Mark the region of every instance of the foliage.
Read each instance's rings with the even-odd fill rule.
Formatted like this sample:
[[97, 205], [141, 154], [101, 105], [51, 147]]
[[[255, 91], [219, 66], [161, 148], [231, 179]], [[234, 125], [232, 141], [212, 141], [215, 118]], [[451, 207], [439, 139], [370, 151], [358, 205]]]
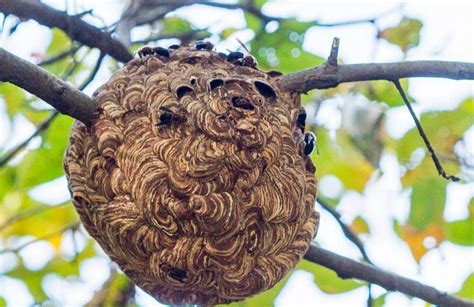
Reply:
[[[43, 279], [53, 273], [67, 278], [79, 279], [81, 262], [101, 254], [90, 240], [77, 253], [73, 262], [60, 251], [66, 240], [60, 231], [79, 220], [70, 203], [52, 206], [32, 197], [30, 189], [63, 176], [62, 159], [72, 121], [65, 117], [57, 117], [42, 137], [38, 148], [25, 150], [7, 165], [0, 168], [0, 214], [1, 246], [5, 249], [14, 249], [24, 238], [36, 238], [49, 242], [56, 252], [42, 268], [34, 270], [25, 265], [24, 261], [15, 250], [16, 265], [2, 273], [6, 276], [23, 281], [36, 302], [40, 303], [51, 299], [44, 290]], [[446, 241], [461, 246], [473, 246], [474, 198], [470, 201], [468, 218], [446, 222], [444, 215], [446, 203], [448, 183], [438, 175], [417, 131], [414, 127], [400, 139], [392, 139], [382, 132], [382, 153], [395, 156], [401, 170], [400, 183], [404, 191], [410, 194], [410, 208], [407, 220], [393, 219], [394, 230], [410, 249], [414, 259], [419, 263], [430, 249], [436, 248]], [[350, 193], [362, 194], [382, 174], [379, 166], [370, 159], [352, 136], [352, 132], [344, 128], [333, 130], [313, 122], [306, 127], [316, 132], [318, 151], [313, 152], [311, 157], [317, 166], [317, 177], [334, 176], [342, 185], [342, 193], [330, 200], [337, 207], [338, 201]], [[305, 22], [292, 18], [274, 21], [271, 27], [254, 14], [244, 12], [246, 27], [253, 32], [254, 36], [249, 45], [261, 68], [267, 70], [276, 70], [285, 73], [311, 67], [323, 63], [325, 54], [314, 54], [305, 50], [303, 43], [307, 32], [315, 26], [314, 22]], [[421, 123], [448, 172], [462, 173], [460, 158], [454, 149], [472, 125], [474, 116], [474, 99], [470, 97], [459, 103], [458, 107], [449, 110], [424, 112], [421, 116]], [[384, 105], [388, 111], [404, 104], [392, 83], [381, 81], [344, 86], [302, 97], [307, 106], [315, 106], [322, 100], [342, 95], [350, 98], [362, 95], [371, 101]], [[51, 111], [38, 108], [37, 99], [10, 84], [2, 83], [0, 87], [0, 100], [6, 107], [7, 121], [11, 124], [22, 116], [33, 125], [39, 125]], [[378, 37], [396, 46], [405, 53], [419, 44], [422, 22], [405, 16], [397, 25], [381, 30]], [[366, 285], [357, 281], [340, 279], [332, 270], [304, 261], [294, 270], [306, 270], [313, 275], [315, 284], [326, 293], [344, 293]], [[57, 76], [65, 76], [76, 65], [68, 80], [74, 83], [93, 67], [78, 59], [76, 55], [71, 55], [44, 67]], [[257, 296], [230, 306], [271, 306], [289, 280], [288, 276], [273, 288]], [[51, 41], [41, 57], [46, 59], [70, 49], [73, 45], [66, 34], [54, 28], [51, 32]], [[165, 34], [178, 34], [197, 29], [190, 21], [180, 17], [172, 16], [163, 18], [161, 25]], [[351, 227], [355, 233], [370, 237], [371, 229], [363, 215], [352, 220]], [[461, 288], [458, 295], [473, 298], [474, 277], [472, 273]], [[233, 40], [241, 29], [226, 28], [217, 33], [204, 29], [224, 40]], [[385, 293], [374, 300], [374, 306], [382, 306], [385, 300]], [[7, 152], [6, 144], [0, 144], [0, 153]], [[435, 244], [427, 247], [426, 238], [434, 240]], [[257, 1], [256, 8], [260, 9], [266, 1]], [[403, 87], [409, 90], [408, 80], [402, 80]], [[83, 232], [74, 228], [67, 231]], [[5, 304], [0, 297], [0, 307]], [[89, 58], [87, 51], [82, 56]]]

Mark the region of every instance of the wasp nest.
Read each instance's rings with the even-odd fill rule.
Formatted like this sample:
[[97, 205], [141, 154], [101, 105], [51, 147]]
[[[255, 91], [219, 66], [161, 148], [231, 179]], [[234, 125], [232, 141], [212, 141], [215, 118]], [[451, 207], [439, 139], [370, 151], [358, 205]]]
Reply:
[[292, 269], [305, 253], [317, 229], [318, 215], [314, 208], [316, 185], [313, 164], [307, 156], [311, 147], [303, 130], [305, 117], [298, 96], [279, 87], [276, 73], [266, 73], [255, 69], [253, 62], [234, 52], [226, 58], [203, 45], [194, 47], [143, 49], [140, 57], [129, 62], [95, 93], [94, 98], [99, 113], [90, 128], [77, 121], [74, 125], [65, 158], [65, 168], [74, 204], [86, 229], [132, 281], [161, 302], [176, 304], [215, 304], [241, 300], [272, 287]]

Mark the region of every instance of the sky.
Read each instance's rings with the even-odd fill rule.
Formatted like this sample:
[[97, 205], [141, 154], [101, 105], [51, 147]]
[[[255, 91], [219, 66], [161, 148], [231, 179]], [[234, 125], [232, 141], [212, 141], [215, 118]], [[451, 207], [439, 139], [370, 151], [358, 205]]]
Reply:
[[[399, 179], [399, 167], [395, 156], [387, 153], [382, 156], [381, 167], [383, 174], [380, 179], [374, 179], [363, 193], [349, 192], [344, 195], [338, 209], [343, 221], [349, 222], [360, 214], [366, 219], [371, 230], [370, 236], [361, 236], [369, 255], [375, 264], [383, 268], [426, 283], [448, 292], [457, 292], [462, 282], [473, 270], [474, 249], [454, 245], [447, 242], [424, 256], [418, 268], [406, 244], [397, 237], [392, 228], [392, 216], [402, 223], [407, 219], [409, 210], [409, 193], [402, 190]], [[371, 17], [403, 5], [403, 12], [411, 17], [420, 19], [423, 23], [420, 46], [408, 52], [407, 60], [450, 60], [474, 62], [474, 1], [340, 1], [288, 1], [278, 0], [264, 5], [264, 14], [286, 17], [294, 16], [301, 20], [316, 20], [328, 23]], [[403, 59], [403, 55], [398, 48], [383, 41], [376, 41], [374, 27], [368, 24], [328, 28], [315, 27], [309, 30], [305, 38], [304, 49], [324, 56], [328, 53], [333, 37], [341, 38], [339, 55], [344, 63], [385, 62], [395, 62]], [[275, 303], [278, 306], [341, 306], [349, 302], [362, 307], [368, 294], [365, 287], [340, 295], [327, 295], [313, 283], [311, 274], [298, 270], [292, 276]], [[422, 78], [410, 80], [410, 94], [417, 102], [415, 109], [417, 113], [429, 110], [443, 110], [454, 106], [464, 98], [474, 94], [473, 82]], [[81, 275], [87, 283], [69, 283], [56, 276], [49, 276], [45, 284], [46, 291], [66, 306], [78, 306], [89, 299], [92, 291], [97, 290], [108, 275], [106, 268], [110, 262], [104, 257], [97, 257], [81, 264]], [[4, 33], [0, 39], [0, 46], [24, 58], [31, 60], [31, 53], [43, 51], [49, 43], [49, 30], [29, 21], [18, 29], [18, 33], [7, 39]], [[212, 25], [211, 31], [231, 27], [245, 27], [241, 12], [220, 10], [201, 6], [193, 6], [179, 10], [174, 14], [188, 18], [198, 28]], [[321, 246], [337, 253], [358, 259], [359, 255], [354, 246], [345, 239], [337, 224], [329, 214], [319, 208], [321, 215], [321, 224], [316, 240]], [[448, 221], [467, 217], [466, 203], [474, 194], [474, 184], [461, 184], [451, 183], [448, 187], [448, 200], [444, 215]], [[34, 132], [34, 127], [23, 118], [17, 118], [11, 128], [6, 121], [4, 104], [0, 102], [0, 144], [12, 147]], [[82, 0], [74, 6], [70, 0], [68, 9], [79, 12], [90, 7], [109, 24], [120, 17], [120, 1], [104, 1]], [[35, 198], [53, 205], [67, 200], [69, 196], [64, 177], [32, 190], [31, 195]], [[389, 111], [386, 124], [387, 133], [397, 139], [414, 126], [407, 110], [402, 106]], [[4, 295], [10, 303], [22, 305], [30, 302], [21, 283], [1, 277], [0, 296]], [[341, 98], [333, 104], [324, 106], [318, 114], [317, 123], [333, 129], [341, 125], [338, 107], [344, 102]], [[29, 260], [31, 266], [41, 267], [51, 254], [51, 247], [40, 242], [22, 252], [22, 257]], [[387, 295], [386, 306], [424, 306], [424, 302], [418, 299], [410, 299], [396, 293]], [[334, 178], [326, 177], [320, 179], [320, 190], [325, 193], [337, 195], [341, 190]], [[89, 95], [110, 77], [110, 72], [104, 68], [93, 83], [85, 90]], [[401, 15], [395, 12], [377, 21], [380, 28], [397, 24]], [[145, 306], [158, 306], [153, 300], [140, 291], [136, 301]], [[216, 49], [236, 48], [238, 44], [234, 38], [218, 44]], [[245, 42], [253, 38], [249, 30], [242, 30], [233, 35]], [[474, 127], [467, 134], [471, 150], [474, 154]], [[40, 198], [44, 191], [54, 189], [54, 197]], [[146, 34], [144, 29], [132, 32], [134, 38], [140, 38]], [[65, 1], [44, 1], [59, 8], [63, 7]], [[380, 287], [374, 287], [375, 296], [384, 292]], [[38, 146], [40, 139], [30, 143], [30, 148]], [[66, 255], [72, 249], [65, 244], [64, 251]], [[30, 257], [41, 253], [42, 257]]]

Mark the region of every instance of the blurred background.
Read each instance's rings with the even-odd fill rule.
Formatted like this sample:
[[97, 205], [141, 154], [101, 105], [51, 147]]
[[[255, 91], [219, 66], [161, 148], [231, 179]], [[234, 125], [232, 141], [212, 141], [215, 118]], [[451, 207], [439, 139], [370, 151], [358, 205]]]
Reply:
[[[318, 150], [312, 154], [317, 170], [321, 203], [315, 205], [321, 213], [321, 225], [315, 241], [322, 247], [351, 258], [364, 261], [362, 253], [341, 229], [340, 223], [359, 238], [370, 261], [380, 267], [458, 295], [474, 299], [473, 249], [474, 239], [474, 82], [442, 79], [411, 79], [402, 81], [426, 132], [447, 172], [462, 177], [459, 183], [448, 182], [439, 176], [410, 116], [393, 84], [383, 81], [343, 84], [334, 89], [313, 91], [301, 97], [308, 114], [308, 127], [316, 133]], [[433, 60], [474, 61], [474, 3], [470, 1], [264, 1], [215, 1], [223, 5], [195, 4], [190, 6], [187, 1], [138, 1], [51, 0], [42, 2], [71, 15], [80, 14], [82, 19], [111, 33], [134, 51], [145, 44], [165, 47], [177, 43], [187, 44], [203, 38], [214, 43], [218, 51], [242, 50], [237, 38], [244, 42], [263, 70], [277, 70], [286, 73], [322, 64], [329, 53], [333, 37], [341, 38], [339, 54], [341, 63], [393, 62], [408, 60]], [[95, 305], [103, 298], [112, 305], [124, 302], [132, 306], [161, 306], [139, 289], [134, 288], [83, 229], [70, 201], [61, 161], [73, 120], [65, 116], [54, 116], [50, 107], [28, 93], [8, 83], [0, 83], [0, 306], [70, 306]], [[90, 81], [83, 91], [90, 95], [122, 65], [108, 56], [102, 57], [98, 51], [69, 40], [66, 33], [15, 17], [0, 15], [0, 46], [44, 68], [79, 87]], [[332, 270], [304, 261], [291, 274], [272, 289], [234, 306], [366, 306], [369, 292], [367, 283], [340, 279]], [[426, 302], [371, 286], [372, 306], [425, 306]], [[93, 80], [88, 80], [95, 68], [99, 69]], [[233, 9], [219, 7], [228, 5]]]

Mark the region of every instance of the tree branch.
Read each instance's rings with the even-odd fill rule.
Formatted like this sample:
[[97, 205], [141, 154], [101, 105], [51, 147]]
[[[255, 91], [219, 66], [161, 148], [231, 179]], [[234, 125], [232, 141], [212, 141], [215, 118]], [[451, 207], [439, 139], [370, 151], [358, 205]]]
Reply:
[[473, 306], [473, 303], [461, 299], [440, 291], [435, 288], [381, 269], [369, 264], [361, 263], [313, 245], [311, 245], [304, 258], [312, 262], [328, 268], [336, 272], [338, 276], [344, 279], [350, 278], [354, 278], [366, 281], [380, 286], [391, 291], [398, 291], [411, 296], [419, 298], [436, 305], [445, 306]]
[[447, 175], [437, 156], [435, 151], [430, 142], [421, 124], [410, 103], [407, 96], [400, 83], [399, 80], [394, 80], [393, 82], [399, 92], [413, 119], [416, 125], [417, 129], [425, 144], [429, 152], [433, 162], [440, 176], [446, 179], [451, 181], [456, 182], [461, 179], [453, 175]]
[[305, 93], [313, 89], [323, 89], [336, 87], [340, 83], [375, 80], [389, 80], [389, 81], [412, 77], [443, 78], [458, 80], [474, 80], [474, 63], [443, 61], [407, 61], [396, 63], [376, 63], [360, 64], [338, 65], [336, 66], [324, 64], [316, 67], [285, 75], [280, 78], [279, 83], [284, 87], [294, 92]]
[[84, 21], [79, 16], [70, 15], [46, 5], [38, 1], [12, 0], [0, 0], [0, 12], [7, 14], [12, 14], [25, 19], [33, 19], [41, 24], [51, 28], [56, 27], [62, 29], [70, 38], [90, 47], [97, 48], [103, 52], [108, 54], [120, 62], [129, 62], [133, 57], [125, 46], [121, 43], [113, 38], [107, 33], [101, 31], [97, 28]]
[[68, 115], [81, 121], [88, 125], [93, 117], [95, 110], [95, 106], [92, 99], [67, 83], [59, 79], [47, 71], [0, 48], [0, 81], [9, 82], [18, 86], [39, 97], [62, 113]]

